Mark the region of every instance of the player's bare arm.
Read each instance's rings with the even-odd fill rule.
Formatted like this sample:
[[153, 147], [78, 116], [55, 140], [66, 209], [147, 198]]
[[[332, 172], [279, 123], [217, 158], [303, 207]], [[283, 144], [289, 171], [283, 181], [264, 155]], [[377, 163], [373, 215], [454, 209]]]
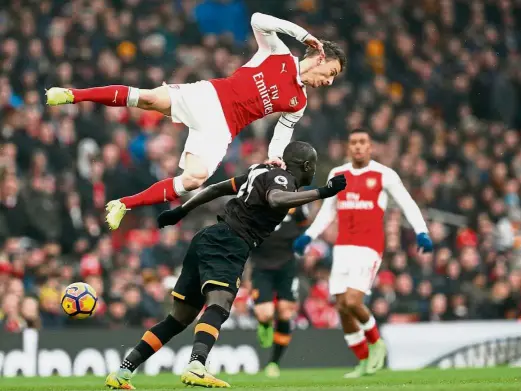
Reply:
[[237, 190], [243, 182], [247, 181], [247, 175], [236, 177], [230, 179], [207, 187], [182, 205], [174, 209], [162, 212], [157, 219], [159, 228], [176, 224], [186, 216], [191, 211], [202, 205], [224, 196], [228, 196], [237, 194]]
[[344, 175], [340, 175], [330, 179], [325, 186], [317, 189], [297, 192], [292, 192], [275, 189], [269, 192], [267, 199], [270, 207], [286, 209], [297, 207], [321, 199], [332, 197], [342, 190], [346, 187], [346, 181]]

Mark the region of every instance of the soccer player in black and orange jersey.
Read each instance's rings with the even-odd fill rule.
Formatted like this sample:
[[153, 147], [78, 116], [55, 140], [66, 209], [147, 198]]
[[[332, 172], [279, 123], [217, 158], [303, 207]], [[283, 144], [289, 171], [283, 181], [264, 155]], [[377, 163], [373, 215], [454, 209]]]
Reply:
[[[291, 139], [294, 126], [303, 115], [307, 102], [306, 87], [330, 86], [343, 68], [346, 61], [345, 54], [339, 46], [329, 41], [321, 41], [296, 24], [260, 13], [254, 13], [251, 19], [252, 29], [259, 48], [252, 58], [229, 77], [187, 84], [164, 85], [151, 90], [119, 85], [81, 89], [54, 87], [47, 91], [47, 105], [73, 104], [89, 101], [109, 106], [126, 106], [157, 111], [171, 117], [173, 122], [185, 124], [190, 130], [179, 162], [184, 171], [180, 176], [160, 181], [138, 194], [111, 201], [107, 205], [107, 223], [111, 229], [117, 229], [127, 210], [146, 205], [151, 205], [171, 201], [201, 186], [215, 171], [226, 154], [228, 146], [241, 130], [249, 124], [272, 113], [282, 113], [275, 129], [268, 153], [271, 162], [281, 163], [282, 152]], [[309, 46], [303, 59], [295, 58], [276, 33], [286, 34]]]
[[308, 207], [304, 205], [298, 208], [292, 208], [263, 244], [252, 251], [250, 258], [252, 265], [252, 297], [255, 303], [254, 313], [259, 323], [257, 332], [260, 345], [264, 348], [272, 348], [272, 353], [268, 364], [265, 369], [266, 376], [275, 378], [280, 376], [279, 363], [291, 340], [291, 321], [296, 315], [299, 284], [297, 273], [297, 265], [292, 246], [295, 239], [303, 233], [307, 225]]
[[172, 311], [165, 319], [146, 332], [141, 340], [123, 362], [119, 371], [109, 375], [106, 381], [107, 386], [118, 389], [134, 389], [129, 380], [133, 371], [173, 337], [192, 323], [206, 304], [206, 308], [196, 326], [191, 360], [181, 378], [184, 384], [215, 388], [230, 387], [227, 383], [209, 374], [205, 367], [207, 357], [218, 337], [221, 326], [227, 319], [239, 287], [244, 267], [252, 249], [258, 247], [284, 219], [290, 209], [316, 200], [334, 196], [346, 186], [345, 178], [341, 176], [330, 179], [327, 185], [318, 189], [298, 192], [299, 187], [309, 185], [314, 177], [317, 157], [316, 152], [309, 144], [302, 142], [292, 142], [284, 149], [283, 158], [287, 169], [262, 164], [252, 166], [246, 174], [218, 184], [210, 186], [179, 207], [161, 214], [158, 219], [159, 227], [176, 224], [196, 207], [222, 196], [237, 194], [226, 205], [216, 224], [201, 230], [194, 236], [184, 260], [181, 274], [172, 293], [174, 298]]

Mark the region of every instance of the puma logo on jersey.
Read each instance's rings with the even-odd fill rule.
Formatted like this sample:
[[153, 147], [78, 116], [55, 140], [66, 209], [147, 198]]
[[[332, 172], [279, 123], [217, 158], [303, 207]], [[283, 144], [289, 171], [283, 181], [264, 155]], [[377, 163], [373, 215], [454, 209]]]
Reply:
[[282, 73], [287, 72], [286, 67], [286, 63], [282, 63], [282, 69], [280, 73]]

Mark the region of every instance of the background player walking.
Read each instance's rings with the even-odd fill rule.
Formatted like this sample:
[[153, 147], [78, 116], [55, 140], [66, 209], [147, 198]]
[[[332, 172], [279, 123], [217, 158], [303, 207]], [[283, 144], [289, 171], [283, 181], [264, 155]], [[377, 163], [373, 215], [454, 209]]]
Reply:
[[333, 264], [329, 283], [331, 295], [335, 296], [343, 327], [345, 340], [360, 361], [354, 371], [345, 375], [346, 378], [354, 378], [373, 373], [384, 366], [386, 348], [381, 338], [374, 318], [364, 303], [365, 294], [369, 293], [379, 268], [385, 244], [384, 233], [384, 216], [389, 194], [397, 202], [417, 235], [417, 243], [420, 251], [431, 252], [433, 247], [426, 224], [419, 208], [403, 185], [397, 173], [390, 168], [371, 160], [372, 148], [370, 134], [365, 130], [359, 129], [352, 132], [349, 138], [348, 149], [352, 162], [335, 168], [331, 171], [330, 176], [341, 175], [345, 176], [348, 186], [335, 197], [325, 200], [315, 220], [305, 233], [295, 241], [294, 247], [297, 252], [302, 253], [311, 240], [319, 236], [336, 218], [338, 222], [338, 235], [333, 251]]
[[189, 385], [219, 388], [229, 387], [228, 383], [214, 377], [204, 367], [210, 351], [218, 338], [221, 326], [227, 319], [239, 288], [244, 267], [252, 249], [259, 246], [282, 221], [290, 209], [316, 200], [334, 196], [345, 187], [345, 178], [341, 175], [329, 180], [326, 186], [315, 190], [296, 192], [299, 187], [311, 184], [315, 172], [317, 156], [315, 151], [308, 143], [292, 142], [286, 148], [283, 155], [287, 170], [263, 164], [252, 166], [247, 174], [210, 186], [176, 209], [162, 213], [157, 220], [160, 227], [176, 224], [193, 209], [216, 198], [226, 195], [238, 195], [227, 203], [218, 223], [199, 231], [194, 237], [186, 253], [181, 274], [172, 293], [174, 299], [172, 311], [165, 319], [146, 332], [141, 340], [121, 364], [120, 370], [109, 375], [106, 380], [106, 386], [122, 389], [133, 389], [130, 380], [132, 372], [172, 338], [192, 323], [206, 304], [206, 308], [195, 328], [194, 343], [190, 361], [182, 376], [182, 382]]
[[297, 274], [298, 268], [292, 246], [293, 241], [302, 233], [307, 225], [308, 209], [305, 205], [298, 208], [292, 208], [281, 222], [263, 244], [253, 250], [250, 259], [253, 265], [252, 276], [252, 283], [253, 287], [252, 296], [255, 303], [255, 315], [259, 323], [258, 328], [258, 338], [262, 348], [273, 348], [270, 360], [264, 371], [268, 377], [276, 377], [280, 376], [279, 362], [291, 340], [291, 321], [296, 314], [298, 297], [299, 281]]
[[[120, 85], [82, 89], [54, 87], [47, 91], [47, 105], [73, 104], [89, 101], [109, 106], [126, 106], [157, 111], [171, 117], [173, 122], [186, 124], [190, 131], [178, 165], [185, 170], [180, 176], [160, 181], [138, 194], [111, 201], [107, 205], [106, 221], [111, 229], [117, 229], [127, 210], [137, 207], [171, 201], [201, 186], [215, 171], [224, 157], [229, 144], [245, 126], [272, 113], [282, 113], [269, 146], [269, 157], [271, 162], [279, 162], [284, 149], [291, 139], [294, 126], [303, 114], [307, 103], [306, 86], [316, 87], [332, 85], [334, 79], [342, 70], [346, 61], [345, 54], [339, 46], [329, 41], [321, 41], [293, 23], [260, 13], [255, 13], [250, 20], [258, 46], [258, 50], [248, 63], [236, 70], [230, 77], [177, 85], [164, 85], [150, 90]], [[309, 46], [303, 59], [299, 61], [279, 38], [276, 33], [286, 34]]]

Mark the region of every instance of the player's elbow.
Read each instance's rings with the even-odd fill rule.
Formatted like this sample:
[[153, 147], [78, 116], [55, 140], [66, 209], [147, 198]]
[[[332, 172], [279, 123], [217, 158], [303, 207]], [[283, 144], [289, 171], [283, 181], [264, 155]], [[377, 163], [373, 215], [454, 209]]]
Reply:
[[254, 27], [258, 27], [259, 25], [259, 19], [262, 19], [262, 14], [258, 12], [255, 12], [251, 17], [251, 26]]
[[270, 207], [274, 209], [281, 208], [285, 206], [285, 201], [284, 203], [283, 197], [280, 196], [281, 192], [276, 192], [278, 193], [273, 193], [269, 194], [268, 199], [268, 203]]

